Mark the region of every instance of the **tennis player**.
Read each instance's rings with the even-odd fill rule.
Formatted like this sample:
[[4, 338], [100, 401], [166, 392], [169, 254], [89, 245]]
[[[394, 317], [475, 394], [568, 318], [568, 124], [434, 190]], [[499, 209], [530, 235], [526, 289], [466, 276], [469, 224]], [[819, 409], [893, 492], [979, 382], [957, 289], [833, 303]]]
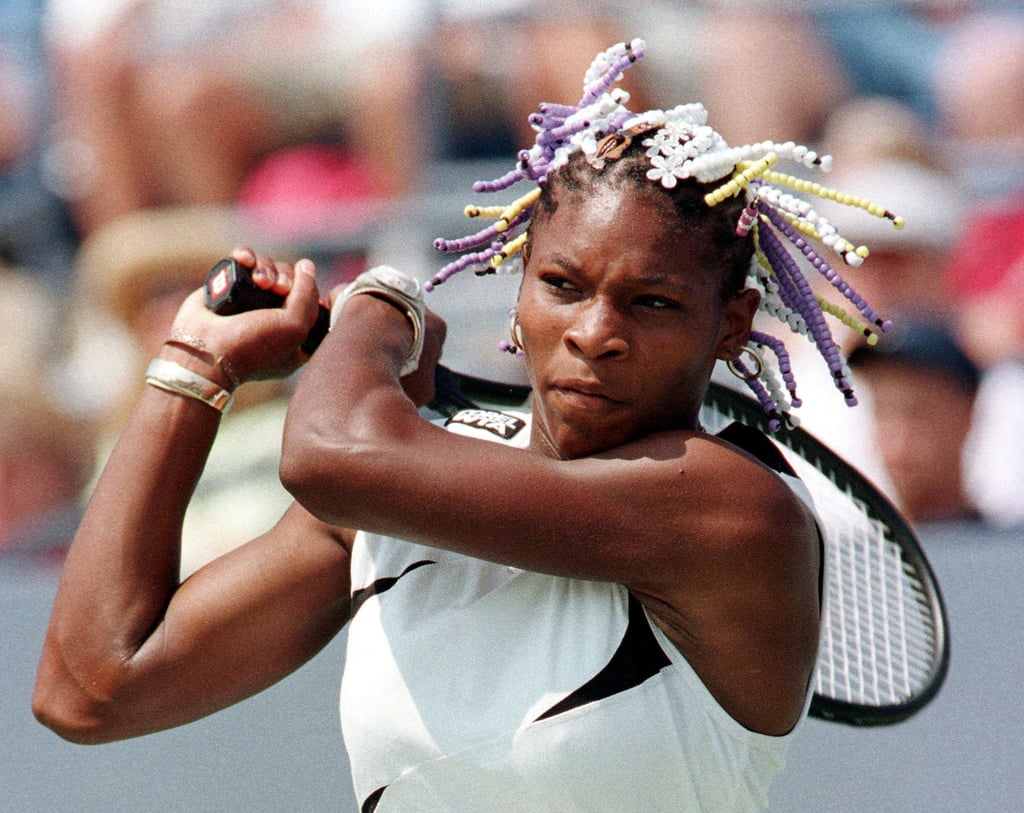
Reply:
[[[439, 426], [417, 410], [430, 401], [446, 326], [424, 306], [423, 287], [391, 268], [376, 268], [333, 295], [333, 329], [306, 365], [289, 408], [280, 475], [296, 501], [273, 529], [178, 582], [182, 517], [234, 389], [248, 380], [290, 374], [308, 359], [299, 348], [317, 317], [318, 295], [311, 261], [288, 265], [239, 247], [231, 255], [285, 300], [282, 308], [221, 317], [208, 311], [198, 290], [181, 306], [170, 338], [148, 371], [148, 386], [100, 478], [66, 562], [42, 655], [34, 701], [37, 718], [71, 741], [89, 743], [132, 737], [187, 723], [252, 695], [294, 671], [350, 623], [340, 706], [356, 794], [363, 811], [744, 811], [760, 809], [808, 705], [820, 628], [822, 560], [817, 526], [797, 484], [737, 445], [701, 431], [699, 409], [716, 362], [725, 361], [758, 391], [770, 414], [785, 421], [790, 403], [770, 380], [762, 350], [785, 351], [750, 326], [759, 305], [817, 336], [820, 328], [780, 252], [788, 223], [814, 222], [813, 211], [779, 195], [765, 174], [779, 156], [818, 167], [822, 159], [792, 144], [729, 148], [707, 124], [699, 104], [633, 115], [612, 85], [644, 49], [638, 41], [614, 47], [596, 59], [579, 106], [546, 105], [536, 115], [537, 143], [506, 178], [480, 187], [500, 190], [522, 180], [536, 187], [510, 207], [472, 213], [496, 222], [465, 241], [438, 242], [443, 250], [468, 251], [429, 285], [440, 284], [457, 270], [523, 267], [508, 347], [521, 354], [533, 388], [532, 414], [466, 412]], [[851, 262], [858, 257], [833, 236], [832, 247]]]

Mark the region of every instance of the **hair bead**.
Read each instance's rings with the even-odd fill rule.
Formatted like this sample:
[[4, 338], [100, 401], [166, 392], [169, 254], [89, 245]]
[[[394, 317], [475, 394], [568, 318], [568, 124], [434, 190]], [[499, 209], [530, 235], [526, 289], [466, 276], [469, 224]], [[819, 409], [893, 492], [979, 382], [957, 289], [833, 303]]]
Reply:
[[761, 159], [750, 164], [733, 175], [732, 179], [704, 197], [704, 201], [710, 206], [716, 205], [729, 197], [735, 196], [741, 189], [745, 189], [752, 180], [761, 175], [771, 166], [777, 162], [778, 158], [777, 153], [770, 152]]
[[[873, 201], [777, 170], [778, 161], [787, 160], [806, 168], [828, 173], [833, 159], [797, 143], [767, 140], [733, 147], [707, 124], [707, 110], [698, 103], [681, 104], [669, 109], [634, 113], [628, 109], [629, 93], [615, 86], [625, 71], [645, 54], [645, 42], [639, 39], [616, 44], [594, 58], [584, 77], [582, 95], [577, 105], [542, 102], [528, 121], [536, 133], [533, 146], [519, 153], [516, 167], [495, 180], [476, 182], [474, 192], [500, 192], [526, 179], [539, 186], [507, 206], [466, 206], [465, 216], [495, 220], [490, 226], [464, 238], [434, 241], [439, 251], [463, 254], [440, 269], [425, 287], [429, 290], [467, 268], [482, 274], [512, 272], [522, 266], [521, 254], [540, 193], [550, 174], [566, 164], [574, 153], [582, 153], [598, 173], [621, 156], [637, 136], [646, 150], [648, 179], [669, 191], [685, 180], [717, 185], [704, 197], [707, 206], [716, 206], [733, 197], [745, 194], [745, 204], [735, 226], [736, 236], [753, 238], [755, 250], [748, 283], [762, 290], [760, 309], [794, 333], [806, 336], [816, 347], [848, 404], [856, 404], [847, 368], [826, 321], [826, 315], [866, 335], [871, 343], [890, 327], [823, 257], [818, 247], [824, 246], [853, 268], [868, 259], [868, 248], [852, 244], [802, 196], [812, 196], [863, 210], [902, 229], [904, 219]], [[763, 347], [771, 350], [782, 383], [767, 362], [756, 376], [738, 360], [734, 361], [775, 428], [797, 423], [788, 410], [800, 405], [788, 352], [781, 338], [753, 331], [748, 346], [753, 359]], [[860, 318], [816, 295], [787, 245], [804, 257], [858, 312]], [[514, 342], [505, 341], [506, 349], [516, 353]], [[605, 137], [616, 136], [610, 147]]]
[[524, 232], [504, 245], [490, 261], [492, 266], [496, 268], [514, 255], [520, 252], [528, 240], [528, 233]]
[[495, 219], [500, 218], [506, 207], [500, 206], [481, 207], [473, 205], [467, 205], [464, 210], [465, 216], [469, 218], [490, 218]]

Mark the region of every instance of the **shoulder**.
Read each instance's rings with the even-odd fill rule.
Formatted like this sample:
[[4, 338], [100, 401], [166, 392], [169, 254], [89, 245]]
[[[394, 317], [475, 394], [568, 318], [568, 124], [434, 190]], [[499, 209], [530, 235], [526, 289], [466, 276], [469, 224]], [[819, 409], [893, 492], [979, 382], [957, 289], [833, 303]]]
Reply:
[[659, 433], [609, 453], [608, 457], [638, 461], [656, 480], [652, 485], [698, 496], [701, 506], [712, 508], [724, 517], [737, 513], [751, 514], [752, 510], [764, 510], [777, 503], [782, 508], [803, 504], [797, 494], [802, 491], [798, 478], [779, 448], [760, 431], [739, 423], [733, 423], [717, 434], [683, 431]]
[[720, 600], [736, 594], [765, 596], [777, 590], [787, 591], [797, 580], [801, 588], [816, 585], [819, 554], [817, 525], [804, 489], [777, 447], [758, 431], [742, 426], [723, 436], [677, 432], [653, 437], [635, 451], [656, 462], [663, 454], [667, 465], [653, 466], [653, 479], [640, 486], [653, 510], [651, 523], [661, 536], [662, 566], [628, 587], [657, 596], [678, 608], [691, 601]]

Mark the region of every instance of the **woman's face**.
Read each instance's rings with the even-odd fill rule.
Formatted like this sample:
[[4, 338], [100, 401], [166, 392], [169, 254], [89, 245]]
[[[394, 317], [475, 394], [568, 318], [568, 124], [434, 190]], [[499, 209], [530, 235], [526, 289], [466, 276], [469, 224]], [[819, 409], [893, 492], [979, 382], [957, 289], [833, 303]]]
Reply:
[[699, 408], [716, 358], [728, 356], [745, 342], [759, 297], [751, 290], [722, 303], [720, 273], [702, 266], [694, 249], [696, 239], [665, 228], [665, 222], [675, 222], [669, 202], [657, 192], [631, 188], [602, 187], [593, 192], [560, 195], [559, 205], [532, 226], [529, 253], [517, 306], [528, 372], [534, 389], [534, 448], [556, 457], [572, 458], [593, 454], [661, 430], [696, 427]]

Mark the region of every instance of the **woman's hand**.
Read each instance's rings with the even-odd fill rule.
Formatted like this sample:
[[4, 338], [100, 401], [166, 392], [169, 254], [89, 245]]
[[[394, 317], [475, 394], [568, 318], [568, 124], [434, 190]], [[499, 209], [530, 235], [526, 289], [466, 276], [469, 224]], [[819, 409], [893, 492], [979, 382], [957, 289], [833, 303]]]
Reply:
[[231, 258], [252, 271], [253, 282], [259, 288], [272, 291], [285, 299], [282, 307], [250, 311], [229, 316], [216, 315], [205, 306], [205, 289], [194, 291], [182, 305], [174, 321], [168, 344], [204, 363], [205, 370], [192, 363], [188, 365], [230, 391], [245, 381], [284, 377], [298, 369], [309, 357], [301, 348], [316, 319], [319, 303], [314, 264], [309, 259], [301, 259], [294, 265], [257, 254], [249, 247], [237, 247], [230, 254]]

